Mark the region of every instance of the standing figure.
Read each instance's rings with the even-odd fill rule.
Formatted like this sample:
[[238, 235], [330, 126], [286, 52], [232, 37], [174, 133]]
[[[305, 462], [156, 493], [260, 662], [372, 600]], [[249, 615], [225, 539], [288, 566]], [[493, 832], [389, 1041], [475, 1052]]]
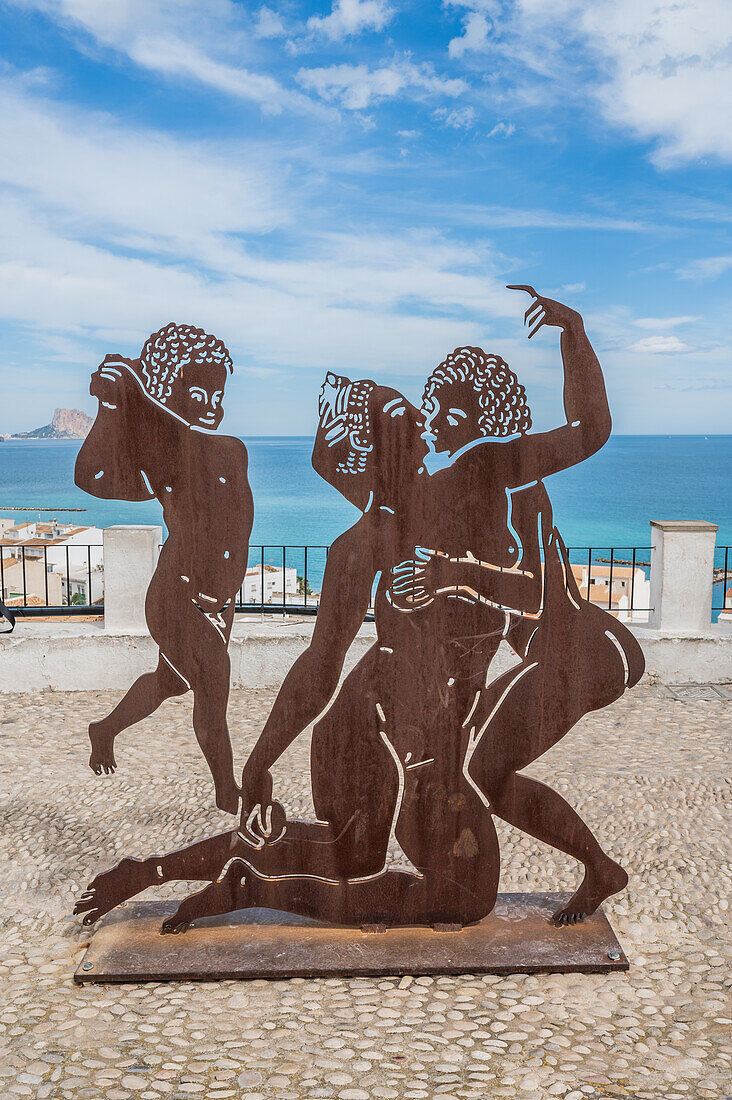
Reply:
[[149, 631], [159, 647], [158, 668], [139, 677], [111, 713], [88, 727], [92, 747], [90, 765], [96, 775], [115, 771], [114, 741], [119, 733], [152, 714], [165, 699], [194, 691], [193, 726], [214, 780], [217, 807], [235, 815], [239, 799], [227, 722], [230, 667], [228, 648], [237, 595], [247, 568], [249, 539], [253, 521], [253, 502], [247, 476], [247, 450], [239, 438], [215, 435], [222, 418], [225, 382], [233, 367], [229, 352], [220, 340], [194, 327], [170, 324], [150, 336], [136, 361], [109, 354], [92, 377], [90, 391], [100, 401], [96, 420], [77, 457], [75, 484], [102, 499], [160, 500], [168, 534], [147, 592], [145, 608]]

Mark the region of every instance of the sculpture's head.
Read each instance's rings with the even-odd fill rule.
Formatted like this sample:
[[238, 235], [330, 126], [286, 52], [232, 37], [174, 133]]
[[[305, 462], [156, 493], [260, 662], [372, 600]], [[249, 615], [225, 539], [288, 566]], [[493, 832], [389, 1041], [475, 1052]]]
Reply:
[[147, 393], [191, 426], [211, 430], [218, 428], [223, 416], [223, 398], [227, 375], [233, 371], [232, 359], [223, 342], [214, 336], [192, 326], [170, 323], [148, 338], [139, 357], [139, 375]]
[[434, 438], [434, 450], [452, 455], [480, 437], [503, 437], [526, 433], [531, 427], [531, 414], [526, 399], [525, 390], [504, 360], [477, 347], [462, 347], [454, 350], [429, 376], [424, 390], [422, 406], [428, 433]]
[[321, 389], [319, 401], [319, 423], [311, 462], [316, 471], [363, 512], [372, 499], [381, 502], [400, 500], [423, 465], [427, 449], [423, 438], [424, 424], [420, 412], [397, 391], [368, 380], [354, 380], [329, 372]]

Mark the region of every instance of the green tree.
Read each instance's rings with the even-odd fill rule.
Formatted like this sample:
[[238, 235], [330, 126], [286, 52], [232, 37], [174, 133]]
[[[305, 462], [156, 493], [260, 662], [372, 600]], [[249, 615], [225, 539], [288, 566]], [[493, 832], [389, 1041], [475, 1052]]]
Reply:
[[311, 596], [313, 592], [308, 581], [307, 583], [304, 577], [297, 575], [297, 592], [302, 595]]

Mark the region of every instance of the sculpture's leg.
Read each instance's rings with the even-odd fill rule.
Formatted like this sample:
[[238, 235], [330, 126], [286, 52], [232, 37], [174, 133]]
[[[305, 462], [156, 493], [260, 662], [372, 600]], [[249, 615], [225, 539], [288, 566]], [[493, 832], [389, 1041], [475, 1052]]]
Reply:
[[[554, 915], [559, 923], [573, 923], [594, 912], [605, 898], [623, 889], [628, 881], [626, 872], [604, 852], [589, 828], [560, 794], [540, 782], [518, 774], [517, 770], [528, 765], [560, 740], [584, 713], [606, 703], [609, 685], [594, 681], [598, 696], [595, 701], [586, 691], [579, 697], [566, 690], [562, 696], [556, 684], [546, 683], [557, 670], [547, 669], [546, 662], [527, 661], [494, 682], [484, 693], [480, 706], [473, 718], [479, 731], [481, 719], [486, 724], [477, 744], [469, 749], [469, 774], [488, 797], [495, 813], [513, 826], [570, 855], [582, 863], [585, 871], [583, 883], [569, 903]], [[619, 680], [618, 695], [624, 690]]]
[[574, 923], [593, 913], [606, 898], [624, 889], [628, 882], [628, 876], [624, 869], [604, 852], [589, 828], [572, 807], [555, 791], [540, 782], [521, 775], [513, 774], [494, 793], [493, 805], [497, 814], [509, 823], [577, 859], [584, 865], [584, 877], [581, 885], [567, 904], [555, 913], [554, 920], [558, 923]]
[[194, 692], [193, 724], [195, 734], [214, 780], [216, 804], [220, 809], [235, 815], [238, 811], [240, 791], [234, 776], [233, 757], [227, 719], [230, 673], [229, 653], [225, 651], [209, 662], [209, 667], [199, 665], [192, 673], [191, 685]]
[[215, 879], [227, 862], [242, 844], [236, 830], [231, 830], [163, 856], [154, 856], [144, 860], [125, 858], [113, 868], [96, 876], [79, 898], [74, 910], [74, 914], [84, 914], [84, 924], [91, 924], [115, 907], [151, 886], [177, 879], [210, 880]]
[[108, 716], [100, 721], [89, 723], [89, 735], [92, 748], [89, 764], [96, 775], [115, 772], [114, 742], [117, 735], [124, 730], [150, 716], [166, 699], [186, 693], [189, 687], [173, 670], [166, 660], [161, 656], [155, 671], [141, 676], [133, 683], [124, 697]]
[[193, 603], [188, 592], [182, 589], [180, 578], [170, 577], [167, 571], [159, 569], [150, 585], [146, 601], [146, 615], [151, 634], [159, 646], [164, 659], [194, 693], [193, 725], [195, 733], [214, 780], [217, 807], [235, 815], [239, 805], [239, 789], [234, 775], [232, 751], [227, 721], [227, 710], [229, 691], [230, 663], [227, 646], [234, 610], [232, 603], [224, 611], [218, 626]]
[[337, 882], [351, 875], [377, 874], [383, 867], [399, 789], [398, 774], [391, 754], [379, 738], [371, 742], [369, 768], [363, 771], [350, 767], [346, 756], [338, 769], [338, 760], [328, 759], [331, 820], [318, 822], [288, 821], [282, 836], [258, 847], [252, 838], [233, 830], [162, 856], [153, 856], [146, 860], [126, 859], [109, 871], [96, 876], [78, 902], [74, 912], [85, 914], [85, 923], [93, 923], [112, 908], [150, 886], [173, 880], [217, 880], [231, 859], [243, 860], [251, 871], [274, 878], [286, 874], [311, 877], [318, 876]]
[[[343, 925], [398, 925], [475, 922], [489, 913], [495, 903], [498, 880], [498, 845], [490, 814], [467, 783], [442, 783], [439, 776], [427, 776], [432, 765], [426, 764], [417, 784], [408, 776], [396, 833], [407, 855], [415, 862], [416, 872], [386, 870], [384, 864], [359, 877], [355, 863], [349, 875], [347, 858], [340, 858], [341, 877], [335, 880], [298, 873], [294, 863], [284, 864], [277, 873], [273, 866], [265, 873], [266, 851], [234, 860], [221, 880], [184, 899], [176, 913], [165, 921], [164, 932], [182, 932], [195, 919], [258, 905]], [[280, 845], [272, 846], [272, 858]]]

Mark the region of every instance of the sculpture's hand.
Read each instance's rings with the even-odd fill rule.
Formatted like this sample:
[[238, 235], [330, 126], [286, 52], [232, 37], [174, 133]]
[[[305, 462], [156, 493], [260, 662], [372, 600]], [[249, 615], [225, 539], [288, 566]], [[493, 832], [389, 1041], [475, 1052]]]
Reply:
[[530, 285], [508, 285], [507, 289], [519, 290], [531, 294], [534, 300], [524, 315], [524, 323], [529, 325], [529, 339], [543, 326], [557, 327], [565, 331], [575, 326], [584, 327], [581, 315], [570, 307], [552, 299], [540, 296], [536, 290]]
[[250, 766], [248, 761], [243, 770], [241, 788], [241, 810], [240, 833], [256, 847], [261, 847], [268, 842], [279, 838], [284, 828], [284, 812], [279, 802], [273, 801], [272, 794], [273, 785], [271, 773], [267, 770], [261, 771]]
[[116, 398], [119, 387], [123, 381], [123, 373], [125, 365], [131, 362], [123, 357], [115, 354], [108, 354], [91, 377], [90, 388], [90, 394], [98, 399], [108, 407], [116, 407]]
[[391, 603], [400, 610], [413, 611], [428, 606], [433, 600], [443, 581], [443, 567], [444, 557], [435, 551], [420, 546], [415, 548], [415, 557], [401, 562], [391, 569], [390, 597]]

